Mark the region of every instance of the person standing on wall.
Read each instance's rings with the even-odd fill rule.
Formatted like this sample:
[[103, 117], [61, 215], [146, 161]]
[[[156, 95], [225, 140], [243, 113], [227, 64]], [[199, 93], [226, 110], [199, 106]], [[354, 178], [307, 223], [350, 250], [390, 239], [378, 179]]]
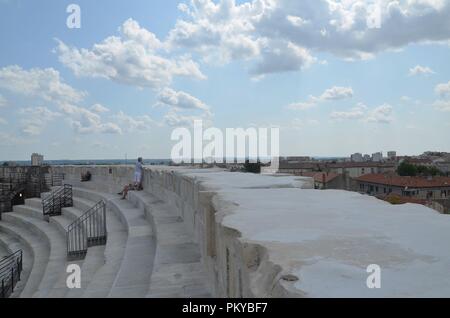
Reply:
[[142, 157], [139, 157], [137, 162], [135, 166], [134, 179], [134, 183], [135, 189], [140, 190], [142, 190], [142, 183], [143, 169], [143, 165], [142, 161], [143, 161]]
[[121, 200], [125, 200], [129, 191], [132, 190], [141, 190], [143, 189], [142, 185], [143, 167], [142, 159], [140, 156], [135, 166], [134, 176], [133, 183], [132, 183], [125, 185], [122, 191], [118, 193], [118, 194], [122, 196]]

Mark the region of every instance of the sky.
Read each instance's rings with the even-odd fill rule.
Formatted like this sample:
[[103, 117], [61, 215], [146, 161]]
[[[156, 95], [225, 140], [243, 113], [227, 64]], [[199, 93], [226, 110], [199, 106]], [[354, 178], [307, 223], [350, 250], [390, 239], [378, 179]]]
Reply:
[[[43, 153], [46, 159], [119, 159], [127, 157], [168, 158], [174, 145], [170, 135], [176, 127], [191, 127], [193, 119], [202, 119], [207, 126], [220, 128], [278, 127], [280, 131], [280, 155], [347, 156], [355, 152], [368, 153], [395, 150], [400, 154], [419, 154], [427, 150], [450, 151], [450, 0], [375, 0], [369, 1], [347, 0], [255, 0], [251, 1], [213, 0], [132, 0], [77, 0], [0, 0], [0, 160], [26, 160], [32, 152]], [[80, 28], [69, 28], [67, 22], [74, 11], [66, 12], [70, 3], [80, 7]]]

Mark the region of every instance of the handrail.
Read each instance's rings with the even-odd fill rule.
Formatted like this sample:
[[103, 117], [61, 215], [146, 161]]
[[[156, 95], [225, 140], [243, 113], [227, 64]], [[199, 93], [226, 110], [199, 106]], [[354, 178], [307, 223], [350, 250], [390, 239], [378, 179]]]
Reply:
[[42, 199], [43, 213], [44, 216], [52, 216], [61, 215], [63, 207], [69, 207], [73, 206], [73, 200], [72, 185], [66, 184], [56, 190], [51, 192], [49, 195]]
[[21, 274], [23, 267], [23, 254], [22, 250], [18, 250], [0, 261], [0, 298], [7, 298], [12, 294], [17, 283], [21, 278]]
[[106, 203], [102, 200], [101, 200], [88, 210], [81, 216], [79, 218], [69, 225], [66, 233], [67, 239], [67, 256], [69, 260], [83, 259], [87, 253], [88, 247], [106, 244], [107, 238], [106, 215]]

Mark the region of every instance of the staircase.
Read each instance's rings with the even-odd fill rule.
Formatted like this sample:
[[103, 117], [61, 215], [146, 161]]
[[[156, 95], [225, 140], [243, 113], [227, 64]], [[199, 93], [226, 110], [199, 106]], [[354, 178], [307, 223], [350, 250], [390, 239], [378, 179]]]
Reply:
[[[181, 221], [171, 213], [170, 206], [143, 192], [130, 192], [128, 200], [121, 200], [119, 196], [86, 189], [73, 181], [74, 186], [57, 187], [50, 193], [43, 193], [41, 198], [26, 199], [24, 205], [14, 206], [13, 212], [3, 214], [3, 219], [0, 223], [0, 246], [23, 249], [23, 277], [9, 297], [65, 297], [69, 298], [138, 297], [209, 297], [198, 246], [188, 238]], [[81, 269], [81, 289], [69, 289], [66, 285], [67, 274], [66, 269], [69, 264], [78, 264]], [[156, 232], [153, 223], [154, 213], [156, 217]]]

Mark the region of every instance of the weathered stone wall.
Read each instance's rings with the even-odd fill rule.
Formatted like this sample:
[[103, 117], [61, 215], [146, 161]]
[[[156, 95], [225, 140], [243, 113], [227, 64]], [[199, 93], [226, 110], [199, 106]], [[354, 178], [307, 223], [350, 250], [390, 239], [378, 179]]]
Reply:
[[[278, 297], [301, 296], [294, 291], [288, 291], [288, 287], [283, 286], [283, 281], [280, 277], [281, 268], [269, 261], [265, 247], [241, 241], [241, 234], [237, 230], [224, 226], [221, 222], [224, 216], [231, 212], [233, 204], [223, 201], [219, 194], [203, 186], [201, 182], [194, 177], [186, 175], [186, 170], [168, 167], [145, 167], [143, 184], [145, 191], [170, 204], [175, 212], [182, 218], [187, 229], [196, 243], [200, 246], [203, 264], [204, 264], [212, 294], [217, 297]], [[62, 166], [51, 168], [54, 172], [65, 173], [66, 179], [75, 186], [79, 186], [104, 192], [115, 193], [121, 190], [124, 185], [132, 181], [134, 166]], [[92, 181], [83, 183], [79, 182], [81, 174], [90, 171], [92, 175]], [[150, 219], [150, 223], [154, 226], [154, 222]]]

